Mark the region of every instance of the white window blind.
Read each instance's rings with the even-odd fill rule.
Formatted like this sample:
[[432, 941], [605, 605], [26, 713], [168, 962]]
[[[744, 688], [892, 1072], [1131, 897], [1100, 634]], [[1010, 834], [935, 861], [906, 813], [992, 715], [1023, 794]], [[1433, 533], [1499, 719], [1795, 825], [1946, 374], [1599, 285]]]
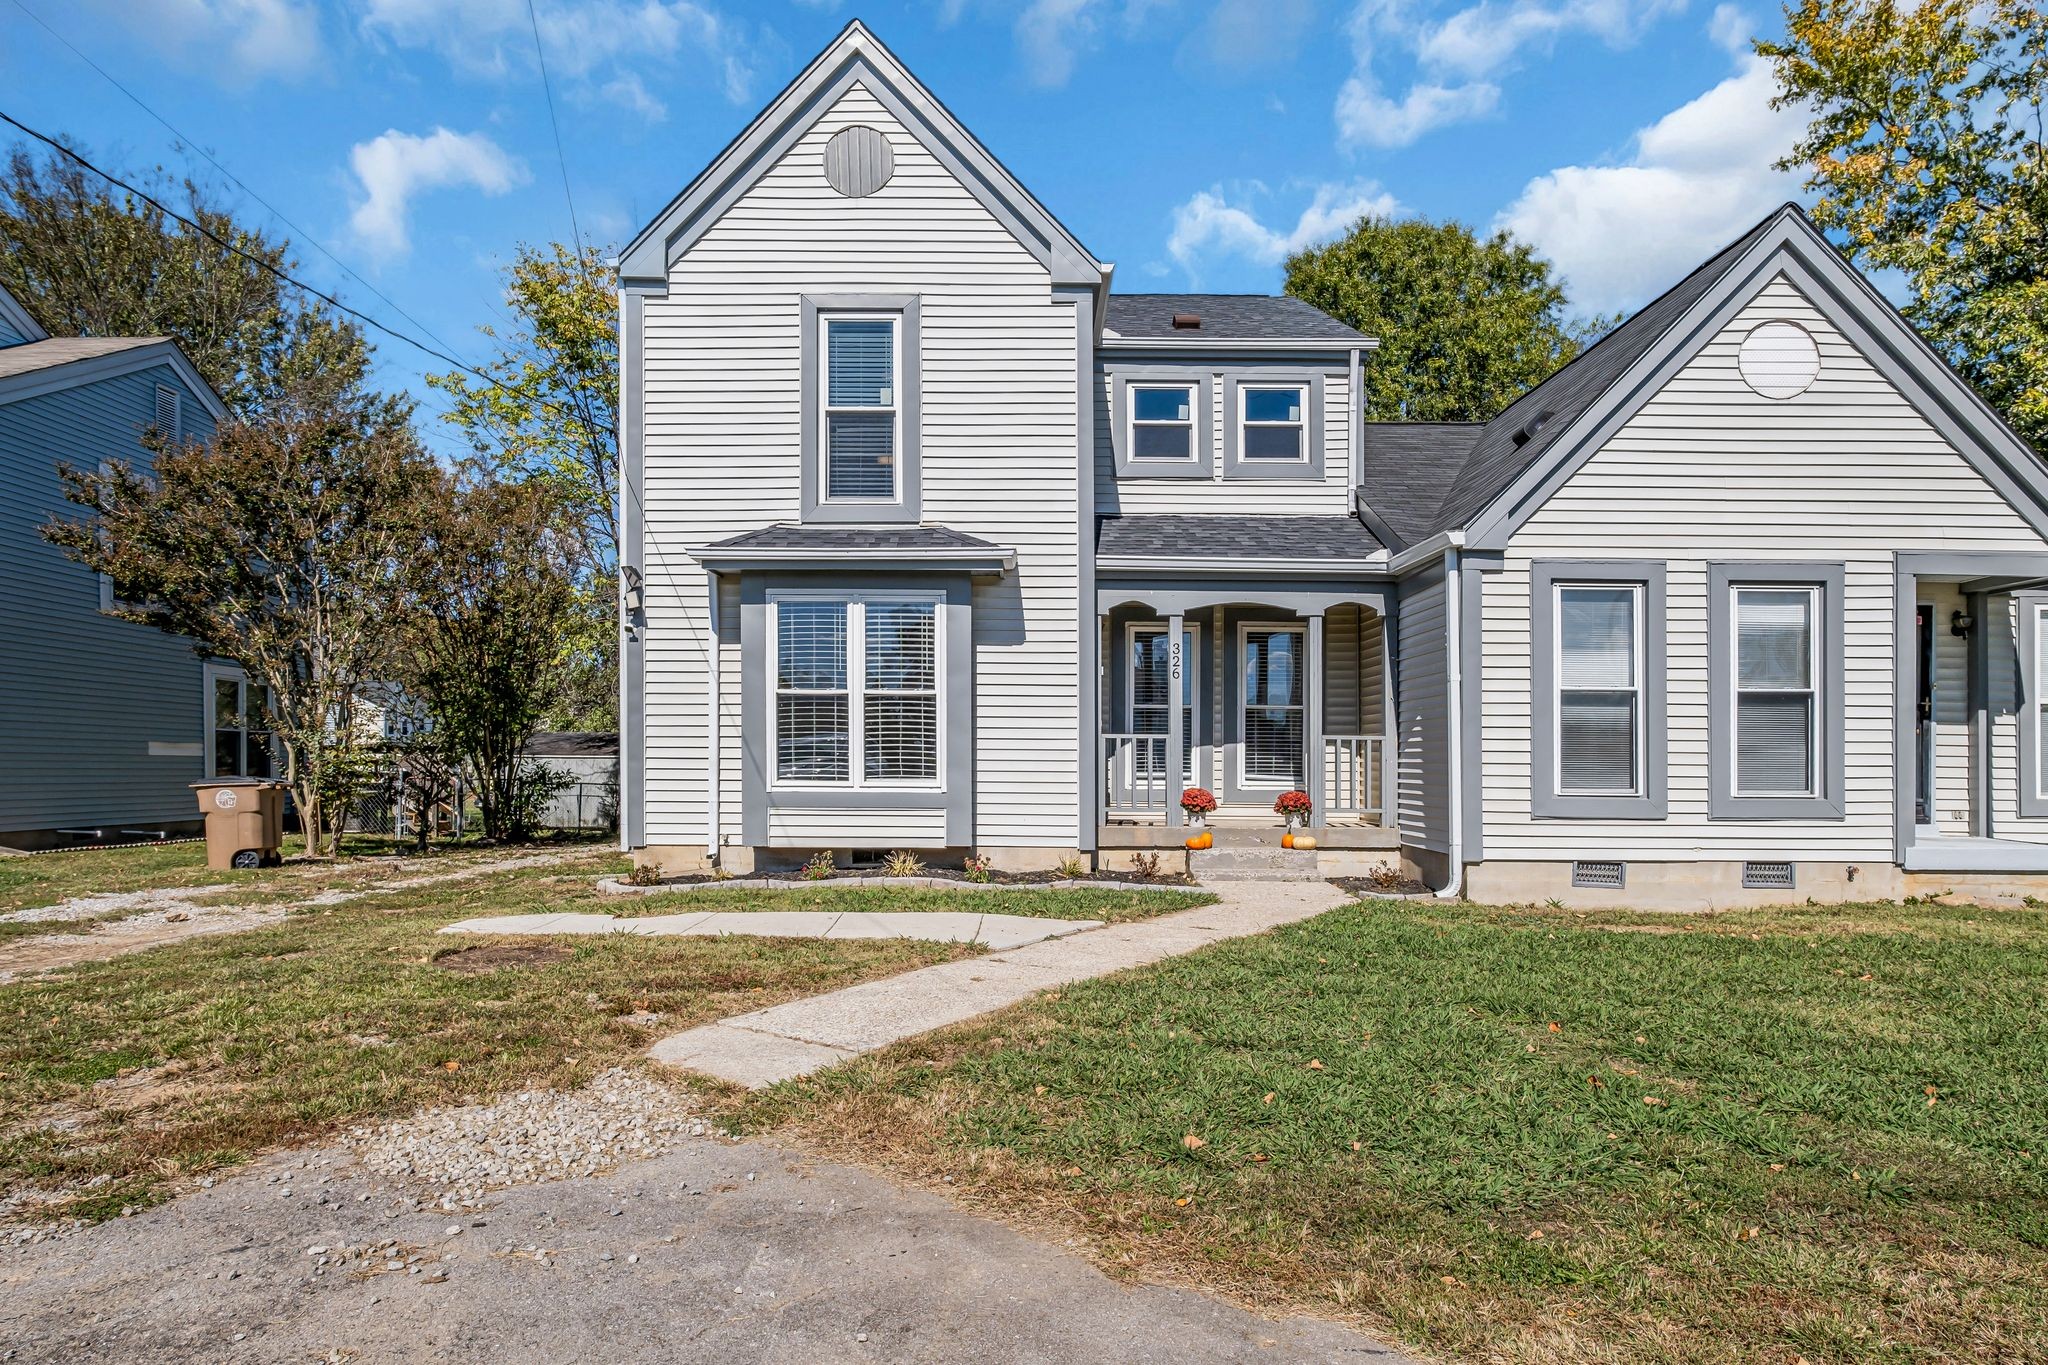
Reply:
[[1307, 389], [1303, 386], [1245, 386], [1240, 387], [1241, 458], [1245, 460], [1302, 461], [1306, 459], [1305, 414]]
[[[1171, 668], [1167, 629], [1159, 627], [1136, 627], [1130, 636], [1129, 727], [1136, 734], [1165, 735], [1170, 731], [1169, 697]], [[1183, 715], [1183, 745], [1182, 776], [1188, 783], [1194, 783], [1195, 718], [1193, 681], [1194, 663], [1199, 657], [1196, 632], [1188, 627], [1183, 634], [1181, 696]], [[1152, 776], [1155, 765], [1163, 772], [1163, 745], [1141, 745], [1135, 757], [1142, 775]]]
[[1243, 724], [1241, 767], [1246, 785], [1297, 786], [1301, 783], [1304, 720], [1301, 631], [1290, 628], [1251, 628], [1243, 636], [1242, 718]]
[[[855, 786], [928, 785], [940, 779], [940, 730], [938, 609], [932, 600], [858, 599], [843, 600], [778, 599], [775, 603], [775, 780], [780, 783]], [[857, 772], [851, 758], [861, 755]]]
[[896, 377], [897, 323], [893, 317], [844, 317], [827, 319], [825, 357], [825, 490], [827, 499], [850, 501], [892, 501], [897, 497], [896, 477], [899, 424]]
[[1557, 791], [1569, 794], [1633, 794], [1639, 789], [1641, 700], [1640, 641], [1640, 589], [1635, 585], [1559, 585], [1556, 590]]
[[1132, 385], [1129, 389], [1131, 458], [1143, 460], [1193, 460], [1195, 452], [1195, 386], [1160, 386]]
[[1736, 735], [1735, 791], [1736, 795], [1806, 795], [1814, 792], [1816, 697], [1815, 621], [1818, 594], [1811, 588], [1737, 588], [1734, 592], [1735, 641]]

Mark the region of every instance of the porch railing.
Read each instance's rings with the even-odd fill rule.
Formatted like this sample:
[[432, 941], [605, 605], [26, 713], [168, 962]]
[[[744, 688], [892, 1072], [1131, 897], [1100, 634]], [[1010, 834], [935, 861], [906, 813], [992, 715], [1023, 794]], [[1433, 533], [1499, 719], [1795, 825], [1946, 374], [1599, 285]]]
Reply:
[[1167, 736], [1162, 734], [1106, 733], [1101, 736], [1103, 749], [1105, 812], [1111, 815], [1163, 815], [1167, 809]]
[[1383, 736], [1326, 734], [1323, 738], [1322, 809], [1330, 815], [1379, 816], [1384, 814], [1384, 773], [1382, 762], [1385, 740]]

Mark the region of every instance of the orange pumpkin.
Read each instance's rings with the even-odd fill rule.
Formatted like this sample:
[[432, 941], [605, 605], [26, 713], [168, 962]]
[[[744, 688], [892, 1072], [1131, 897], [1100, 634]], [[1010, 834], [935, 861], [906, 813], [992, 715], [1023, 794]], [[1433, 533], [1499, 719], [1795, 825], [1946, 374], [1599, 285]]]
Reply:
[[1212, 848], [1214, 840], [1213, 832], [1205, 829], [1199, 833], [1188, 837], [1185, 841], [1186, 848], [1197, 851]]
[[1281, 842], [1284, 848], [1292, 849], [1295, 845], [1295, 835], [1291, 829], [1283, 834]]

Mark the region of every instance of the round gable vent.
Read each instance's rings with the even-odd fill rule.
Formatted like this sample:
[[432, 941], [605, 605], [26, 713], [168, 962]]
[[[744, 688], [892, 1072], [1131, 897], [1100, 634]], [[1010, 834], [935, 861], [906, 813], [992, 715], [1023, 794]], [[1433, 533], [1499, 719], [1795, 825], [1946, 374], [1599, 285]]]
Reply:
[[1759, 395], [1773, 399], [1789, 399], [1806, 391], [1818, 376], [1820, 357], [1814, 338], [1803, 328], [1790, 322], [1772, 321], [1757, 326], [1743, 339], [1738, 356], [1739, 370], [1745, 383]]
[[828, 141], [824, 154], [825, 178], [830, 186], [842, 196], [861, 197], [873, 194], [887, 184], [893, 172], [893, 155], [887, 139], [877, 130], [864, 126], [853, 126], [841, 130]]

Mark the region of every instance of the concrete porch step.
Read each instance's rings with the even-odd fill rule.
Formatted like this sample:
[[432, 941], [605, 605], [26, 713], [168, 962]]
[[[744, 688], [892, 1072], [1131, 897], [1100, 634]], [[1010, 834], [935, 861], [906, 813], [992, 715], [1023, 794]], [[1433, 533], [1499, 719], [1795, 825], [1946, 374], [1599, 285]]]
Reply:
[[1217, 881], [1321, 881], [1316, 852], [1291, 850], [1274, 845], [1234, 845], [1190, 852], [1190, 872], [1198, 883]]

